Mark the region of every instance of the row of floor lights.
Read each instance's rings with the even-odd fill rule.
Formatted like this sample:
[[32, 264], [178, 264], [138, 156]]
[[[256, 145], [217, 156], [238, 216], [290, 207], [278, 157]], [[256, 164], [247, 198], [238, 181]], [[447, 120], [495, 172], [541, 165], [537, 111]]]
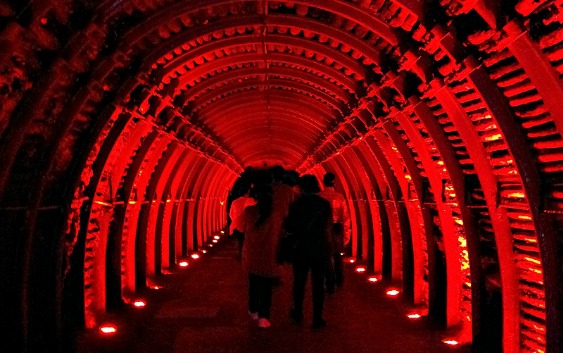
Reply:
[[[117, 333], [117, 325], [109, 323], [99, 326], [99, 331], [104, 335], [113, 335]], [[147, 303], [144, 299], [138, 299], [131, 302], [134, 307], [140, 309], [146, 307]], [[208, 245], [209, 247], [213, 247], [213, 245], [219, 241], [220, 237], [219, 235], [215, 235], [212, 240]], [[189, 262], [187, 260], [183, 260], [178, 263], [178, 266], [182, 268], [186, 268], [189, 266]], [[190, 255], [190, 259], [196, 260], [200, 259], [201, 255], [197, 252], [195, 252]], [[159, 290], [164, 287], [157, 285], [151, 285], [149, 288], [153, 290]], [[208, 250], [202, 249], [201, 252], [202, 254], [206, 254]], [[163, 274], [171, 274], [171, 272], [167, 271], [163, 271]], [[226, 232], [222, 231], [219, 233], [223, 234]]]
[[[397, 297], [400, 293], [400, 291], [394, 288], [390, 288], [386, 291], [386, 295], [390, 297]], [[424, 316], [426, 316], [416, 312], [413, 312], [406, 315], [408, 319], [414, 320], [418, 320]], [[442, 340], [443, 343], [451, 346], [455, 346], [459, 344], [458, 340], [447, 338]], [[368, 282], [375, 283], [379, 282], [379, 277], [372, 275], [368, 277]], [[366, 273], [366, 267], [362, 266], [358, 266], [355, 268], [355, 272], [360, 273]], [[347, 261], [351, 264], [357, 263], [356, 262], [355, 258], [351, 258]]]

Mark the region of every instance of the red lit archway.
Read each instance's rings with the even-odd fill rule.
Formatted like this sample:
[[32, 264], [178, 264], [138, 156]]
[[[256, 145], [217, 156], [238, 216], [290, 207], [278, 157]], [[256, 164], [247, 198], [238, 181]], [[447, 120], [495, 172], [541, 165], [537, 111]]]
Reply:
[[[72, 319], [93, 328], [113, 304], [117, 305], [204, 244], [227, 224], [226, 207], [230, 187], [246, 166], [272, 162], [320, 176], [327, 170], [336, 172], [352, 213], [354, 255], [368, 260], [372, 270], [387, 279], [400, 280], [412, 303], [426, 305], [450, 327], [461, 326], [461, 334], [478, 346], [500, 341], [504, 352], [556, 352], [561, 343], [561, 242], [556, 232], [562, 227], [563, 189], [562, 139], [563, 113], [561, 2], [520, 0], [511, 5], [500, 2], [371, 0], [281, 1], [106, 1], [99, 4], [47, 0], [1, 3], [0, 14], [7, 21], [1, 30], [0, 151], [0, 212], [4, 238], [0, 244], [3, 282], [15, 284], [2, 302], [17, 342], [33, 347], [56, 346], [64, 331], [63, 312], [81, 312]], [[484, 324], [491, 319], [502, 323], [502, 336], [487, 338]], [[502, 292], [502, 310], [493, 313], [486, 299], [496, 291]], [[52, 309], [38, 312], [37, 305], [47, 302]]]

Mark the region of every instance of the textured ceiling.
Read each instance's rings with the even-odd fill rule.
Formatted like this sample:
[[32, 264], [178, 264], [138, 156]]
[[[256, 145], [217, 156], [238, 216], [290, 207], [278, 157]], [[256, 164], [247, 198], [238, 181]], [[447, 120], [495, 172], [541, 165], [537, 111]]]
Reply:
[[[72, 307], [87, 328], [97, 325], [109, 305], [151, 281], [189, 251], [196, 250], [226, 224], [226, 205], [230, 188], [246, 166], [278, 165], [319, 176], [327, 170], [335, 172], [350, 205], [354, 228], [354, 255], [371, 261], [374, 271], [407, 284], [411, 302], [436, 308], [437, 257], [444, 260], [447, 301], [442, 300], [445, 326], [457, 328], [477, 344], [483, 341], [482, 323], [492, 316], [503, 326], [497, 338], [506, 352], [556, 352], [561, 345], [562, 315], [560, 231], [563, 227], [563, 31], [562, 0], [478, 1], [446, 0], [312, 0], [308, 1], [176, 0], [26, 0], [0, 1], [0, 219], [5, 237], [0, 242], [3, 283], [16, 283], [2, 307], [22, 328], [21, 340], [39, 336], [29, 347], [42, 347], [42, 340], [63, 324], [44, 329], [39, 323], [59, 320], [64, 308], [59, 296], [77, 289], [84, 300]], [[54, 314], [37, 310], [42, 287], [54, 288], [46, 298], [53, 303]], [[488, 301], [495, 291], [502, 292], [502, 312], [490, 315]], [[52, 268], [48, 275], [36, 273], [33, 268]], [[136, 243], [148, 247], [141, 257]]]

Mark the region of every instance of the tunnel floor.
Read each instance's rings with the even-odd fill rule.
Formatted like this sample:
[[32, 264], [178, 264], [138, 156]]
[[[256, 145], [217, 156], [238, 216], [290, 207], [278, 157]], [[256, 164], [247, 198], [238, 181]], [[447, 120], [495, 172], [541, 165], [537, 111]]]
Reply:
[[470, 353], [470, 346], [448, 346], [441, 341], [452, 333], [438, 328], [423, 317], [417, 320], [408, 319], [406, 315], [415, 310], [399, 297], [387, 297], [386, 292], [393, 284], [384, 281], [369, 283], [367, 275], [353, 272], [357, 264], [346, 264], [345, 285], [334, 294], [327, 296], [325, 303], [325, 318], [328, 322], [328, 327], [315, 331], [311, 327], [311, 309], [310, 288], [307, 288], [304, 323], [300, 326], [293, 324], [288, 315], [290, 305], [291, 275], [289, 266], [284, 268], [281, 285], [275, 289], [272, 308], [271, 328], [265, 330], [257, 328], [257, 323], [248, 317], [246, 301], [246, 276], [236, 255], [236, 248], [233, 240], [225, 238], [200, 259], [191, 262], [188, 267], [164, 276], [160, 280], [161, 290], [148, 290], [143, 297], [147, 303], [146, 307], [139, 309], [127, 305], [107, 321], [117, 325], [117, 333], [103, 336], [97, 329], [80, 333], [76, 343], [76, 351], [80, 353], [119, 352], [151, 353], [256, 352], [321, 352], [436, 353], [445, 352]]

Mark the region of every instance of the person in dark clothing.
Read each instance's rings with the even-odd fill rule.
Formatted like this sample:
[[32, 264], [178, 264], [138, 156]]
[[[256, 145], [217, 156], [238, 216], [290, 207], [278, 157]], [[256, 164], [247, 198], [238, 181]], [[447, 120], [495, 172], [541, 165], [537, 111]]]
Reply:
[[323, 318], [324, 292], [324, 284], [325, 272], [328, 265], [331, 252], [330, 245], [330, 227], [332, 223], [332, 212], [330, 203], [316, 194], [321, 190], [315, 175], [308, 174], [299, 178], [299, 186], [301, 194], [290, 206], [288, 215], [284, 223], [285, 230], [289, 233], [295, 245], [295, 252], [293, 260], [293, 306], [290, 313], [291, 318], [297, 323], [301, 323], [303, 316], [303, 305], [306, 282], [309, 272], [311, 272], [313, 308], [313, 328], [321, 328], [327, 325]]

